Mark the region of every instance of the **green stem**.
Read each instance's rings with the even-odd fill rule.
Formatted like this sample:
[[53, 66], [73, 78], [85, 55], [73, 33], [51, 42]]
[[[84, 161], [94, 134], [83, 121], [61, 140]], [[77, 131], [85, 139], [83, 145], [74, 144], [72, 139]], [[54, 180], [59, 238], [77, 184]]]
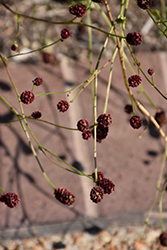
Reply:
[[[104, 51], [107, 45], [109, 38], [109, 36], [107, 36], [104, 43], [99, 55], [95, 69], [97, 70], [99, 66], [100, 62], [101, 59]], [[110, 30], [110, 32], [113, 31], [113, 26]]]
[[162, 23], [167, 29], [166, 23], [165, 25], [165, 20], [163, 20], [160, 16], [159, 14], [157, 18], [159, 19], [158, 22], [156, 21], [152, 15], [152, 14], [154, 10], [148, 9], [146, 10], [148, 14], [153, 21], [157, 28], [162, 32], [165, 37], [167, 37], [166, 30], [166, 29], [163, 30], [159, 25], [159, 23]]
[[126, 0], [124, 12], [124, 13], [125, 18], [127, 13], [129, 2], [129, 0]]
[[75, 171], [73, 171], [69, 169], [62, 166], [54, 161], [48, 156], [46, 154], [42, 148], [39, 148], [42, 152], [52, 163], [61, 168], [71, 173], [79, 175], [81, 174]]
[[163, 189], [160, 193], [159, 204], [159, 216], [160, 224], [162, 232], [164, 231], [163, 223], [162, 212], [162, 200], [164, 191]]
[[101, 4], [95, 3], [94, 3], [97, 9], [99, 10], [100, 14], [103, 18], [107, 25], [110, 30], [112, 26], [106, 14], [102, 9], [100, 5]]
[[[93, 61], [92, 46], [92, 30], [89, 26], [88, 28], [88, 34], [89, 48], [89, 57], [90, 71], [90, 75], [92, 75], [93, 71]], [[92, 10], [88, 9], [87, 14], [87, 21], [90, 26], [91, 24], [91, 17], [90, 13], [91, 15], [91, 11]]]
[[19, 35], [20, 29], [21, 24], [20, 17], [19, 15], [16, 15], [17, 24], [17, 28], [15, 40], [15, 44], [17, 44], [17, 40]]
[[[52, 187], [53, 189], [57, 189], [56, 188], [50, 180], [46, 174], [39, 160], [35, 150], [32, 144], [28, 133], [22, 121], [20, 119], [20, 123], [23, 129], [23, 131], [24, 131], [28, 141], [30, 147], [39, 166], [44, 176], [47, 181]], [[24, 118], [24, 122], [26, 121]]]
[[[94, 124], [98, 123], [97, 122], [97, 74], [94, 81], [94, 95], [93, 106], [94, 120]], [[97, 139], [96, 126], [94, 126], [94, 158], [95, 174], [95, 182], [97, 183], [98, 176], [97, 173]]]
[[[94, 74], [93, 73], [93, 60], [92, 45], [92, 30], [89, 26], [88, 28], [88, 33], [89, 49], [89, 63], [90, 67], [89, 65], [90, 70], [88, 71], [90, 71], [90, 75]], [[88, 9], [87, 14], [87, 21], [90, 26], [91, 24], [91, 11], [92, 10]], [[92, 101], [93, 103], [94, 90], [93, 85], [93, 81], [91, 81], [91, 91]]]
[[[0, 95], [0, 99], [11, 109], [13, 113], [15, 113], [18, 117], [19, 115], [19, 113], [11, 106], [7, 100]], [[1, 124], [3, 124], [2, 122]], [[10, 123], [10, 122], [9, 121], [9, 123]], [[6, 123], [5, 122], [5, 124], [6, 124]]]
[[59, 125], [49, 122], [45, 120], [39, 119], [35, 119], [29, 116], [30, 117], [25, 117], [27, 120], [27, 118], [38, 122], [42, 122], [56, 127], [68, 130], [78, 131], [78, 129], [76, 128], [71, 128]]
[[[69, 92], [69, 93], [73, 90], [77, 88], [85, 83], [86, 83], [82, 88], [77, 94], [69, 103], [72, 103], [78, 96], [88, 85], [104, 68], [111, 62], [112, 58], [108, 60], [98, 71], [96, 70], [92, 73], [94, 74], [90, 76], [90, 78], [83, 83], [72, 89], [70, 91], [62, 92], [60, 93], [65, 93]], [[41, 96], [39, 95], [41, 94], [37, 95], [35, 96]], [[42, 94], [42, 95], [46, 95], [44, 94], [46, 93]], [[47, 94], [49, 94], [48, 92]]]
[[163, 20], [167, 19], [166, 18], [166, 7], [165, 0], [161, 0], [161, 11]]
[[4, 194], [5, 194], [4, 190], [0, 187], [0, 191]]
[[107, 112], [107, 108], [109, 97], [110, 90], [111, 84], [112, 75], [113, 71], [113, 67], [114, 61], [118, 51], [118, 48], [116, 47], [113, 54], [111, 64], [109, 76], [107, 89], [106, 91], [106, 95], [104, 108], [103, 113], [106, 113]]
[[140, 87], [140, 90], [145, 96], [149, 101], [153, 107], [157, 110], [158, 110], [158, 108], [154, 103], [152, 100], [147, 94], [144, 90], [143, 86], [140, 84], [139, 89]]
[[[35, 151], [35, 150], [32, 144], [28, 133], [25, 126], [24, 125], [22, 120], [20, 118], [19, 121], [27, 138], [29, 145], [34, 155], [34, 157], [35, 157], [42, 172], [45, 178], [51, 186], [55, 189], [55, 187], [51, 182], [44, 171]], [[18, 97], [21, 110], [23, 119], [31, 134], [38, 145], [40, 145], [33, 134], [29, 127], [24, 115], [24, 113], [21, 102], [19, 94], [17, 89], [12, 79], [6, 64], [2, 58], [2, 60], [3, 62], [7, 72], [9, 78]], [[19, 117], [18, 113], [16, 113], [18, 117], [19, 119]]]
[[94, 178], [92, 178], [88, 175], [85, 174], [79, 170], [68, 163], [62, 159], [60, 158], [50, 151], [42, 146], [41, 145], [39, 149], [42, 150], [42, 149], [49, 153], [50, 155], [54, 156], [54, 157], [62, 162], [71, 168], [79, 173], [80, 175], [85, 176], [92, 180]]
[[20, 53], [6, 57], [4, 57], [8, 59], [11, 58], [19, 56], [24, 55], [25, 55], [40, 51], [48, 47], [50, 47], [57, 43], [61, 41], [63, 39], [60, 39], [56, 40], [56, 41], [44, 46], [43, 46], [40, 48], [26, 52], [22, 53]]
[[16, 87], [11, 76], [6, 63], [3, 57], [0, 55], [0, 57], [5, 67], [7, 74], [14, 89], [18, 99], [20, 108], [21, 110], [22, 115], [24, 118], [24, 112], [20, 98], [20, 96]]
[[86, 83], [76, 95], [69, 103], [72, 103], [79, 95], [89, 84], [96, 76], [98, 74], [96, 70], [93, 72], [93, 76], [92, 74], [89, 79], [86, 81], [85, 80]]
[[66, 91], [55, 92], [51, 92], [47, 93], [36, 94], [35, 97], [47, 95], [54, 94], [55, 94], [70, 93], [80, 87], [86, 83], [87, 84], [89, 84], [94, 78], [94, 74], [97, 72], [93, 72], [95, 73], [91, 76], [90, 77], [90, 78], [82, 83], [71, 89]]

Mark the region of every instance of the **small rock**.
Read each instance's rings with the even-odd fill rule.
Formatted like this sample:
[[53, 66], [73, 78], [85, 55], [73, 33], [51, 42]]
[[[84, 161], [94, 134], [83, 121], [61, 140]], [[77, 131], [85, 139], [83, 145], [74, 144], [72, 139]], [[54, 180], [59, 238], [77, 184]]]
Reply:
[[150, 250], [149, 246], [148, 245], [145, 241], [141, 240], [136, 240], [134, 243], [134, 250]]

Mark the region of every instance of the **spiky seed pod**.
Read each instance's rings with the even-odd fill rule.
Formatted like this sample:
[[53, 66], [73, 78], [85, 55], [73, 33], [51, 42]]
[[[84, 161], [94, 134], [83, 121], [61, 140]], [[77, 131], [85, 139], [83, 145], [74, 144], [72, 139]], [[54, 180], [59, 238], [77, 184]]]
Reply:
[[36, 78], [32, 81], [34, 85], [39, 86], [43, 83], [43, 79], [39, 77]]
[[82, 17], [86, 14], [87, 10], [86, 6], [82, 4], [78, 4], [74, 5], [69, 8], [69, 12], [73, 15], [75, 15], [77, 17]]
[[152, 1], [153, 0], [137, 0], [137, 4], [140, 8], [146, 10], [144, 9], [149, 9], [151, 7]]
[[110, 180], [106, 178], [104, 178], [99, 182], [99, 186], [103, 188], [104, 190], [104, 194], [109, 194], [113, 192], [115, 187], [114, 183]]
[[9, 208], [13, 208], [17, 206], [19, 203], [20, 199], [17, 194], [13, 193], [9, 193], [11, 192], [4, 194], [0, 195], [0, 202], [4, 202]]
[[71, 34], [69, 30], [65, 28], [65, 30], [64, 28], [61, 32], [61, 35], [62, 39], [68, 39], [66, 38], [70, 37]]
[[[97, 174], [97, 178], [98, 176], [97, 181], [97, 186], [99, 182], [102, 181], [102, 180], [104, 176], [102, 172], [98, 171]], [[92, 176], [95, 182], [95, 173], [92, 173]]]
[[136, 45], [134, 46], [140, 45], [140, 44], [142, 41], [142, 37], [140, 33], [136, 32], [130, 32], [132, 33], [128, 33], [126, 37], [127, 44], [128, 43], [131, 45]]
[[155, 73], [154, 69], [150, 68], [148, 70], [148, 74], [151, 75], [153, 75]]
[[167, 232], [162, 232], [160, 236], [159, 235], [160, 244], [163, 246], [167, 246]]
[[35, 98], [34, 94], [32, 93], [34, 92], [29, 91], [26, 91], [22, 92], [22, 94], [20, 96], [21, 101], [25, 104], [29, 104], [33, 102]]
[[30, 115], [35, 119], [39, 119], [42, 115], [40, 111], [35, 111]]
[[89, 130], [85, 130], [82, 134], [82, 138], [85, 140], [89, 140], [90, 139], [92, 134]]
[[[100, 126], [97, 126], [96, 131], [96, 138], [97, 136], [96, 141], [100, 143], [101, 141], [102, 143], [102, 140], [106, 138], [108, 134], [109, 129], [108, 125], [107, 127]], [[94, 136], [94, 128], [92, 131], [92, 135]]]
[[90, 198], [94, 203], [98, 203], [102, 201], [104, 193], [103, 187], [102, 189], [99, 185], [98, 187], [93, 187], [91, 190], [90, 194]]
[[55, 198], [61, 202], [62, 203], [69, 206], [73, 204], [75, 201], [75, 196], [70, 192], [66, 189], [61, 187], [60, 187], [54, 190], [54, 192]]
[[132, 75], [132, 76], [128, 78], [128, 82], [130, 87], [137, 87], [142, 81], [141, 77], [138, 75]]
[[60, 112], [66, 112], [67, 111], [69, 107], [69, 104], [66, 100], [62, 100], [58, 102], [60, 103], [57, 104], [57, 108], [59, 111]]
[[98, 126], [107, 127], [108, 127], [108, 124], [109, 126], [112, 122], [112, 116], [111, 118], [110, 114], [105, 114], [107, 113], [103, 114], [102, 114], [97, 118]]
[[128, 104], [124, 107], [124, 111], [129, 114], [132, 113], [132, 105]]
[[82, 119], [78, 121], [77, 126], [78, 130], [82, 132], [88, 130], [89, 126], [89, 122], [87, 120], [83, 119]]
[[142, 126], [142, 122], [139, 116], [134, 116], [133, 117], [132, 116], [130, 120], [130, 124], [134, 129], [138, 129]]
[[154, 117], [157, 122], [160, 126], [161, 127], [165, 125], [167, 121], [167, 119], [166, 115], [164, 111], [159, 109], [159, 111], [158, 109]]

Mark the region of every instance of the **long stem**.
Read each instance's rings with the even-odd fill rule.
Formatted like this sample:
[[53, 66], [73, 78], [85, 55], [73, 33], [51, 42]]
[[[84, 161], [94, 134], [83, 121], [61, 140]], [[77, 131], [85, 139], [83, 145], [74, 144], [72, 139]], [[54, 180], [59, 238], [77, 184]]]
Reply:
[[69, 169], [62, 166], [54, 161], [46, 154], [42, 148], [39, 149], [42, 151], [42, 152], [52, 163], [61, 168], [74, 174], [80, 175], [81, 174], [75, 171], [73, 171]]
[[[11, 109], [13, 113], [15, 113], [18, 117], [19, 114], [9, 103], [7, 100], [0, 95], [0, 99]], [[1, 124], [3, 124], [2, 122]], [[17, 119], [17, 121], [18, 121], [18, 120]], [[5, 124], [6, 124], [6, 123], [5, 122]]]
[[[53, 189], [57, 189], [56, 188], [50, 180], [46, 174], [39, 160], [35, 150], [32, 144], [28, 133], [26, 129], [26, 128], [21, 120], [20, 119], [20, 123], [23, 129], [23, 131], [24, 131], [28, 141], [30, 147], [39, 166], [44, 176], [47, 181], [52, 187]], [[25, 122], [25, 119], [24, 120]]]
[[[88, 33], [89, 49], [89, 67], [90, 75], [94, 74], [93, 73], [93, 60], [92, 45], [92, 30], [89, 26], [88, 29]], [[91, 23], [91, 11], [92, 10], [88, 9], [87, 14], [87, 21], [90, 26]], [[93, 101], [94, 91], [93, 80], [91, 82], [91, 89], [92, 103]]]
[[40, 48], [26, 52], [22, 53], [14, 54], [16, 55], [11, 55], [5, 58], [7, 58], [7, 59], [19, 56], [24, 55], [30, 54], [36, 52], [40, 51], [48, 47], [50, 47], [61, 41], [63, 39], [60, 39], [56, 40], [57, 41], [51, 43], [47, 45], [45, 45]]
[[115, 49], [113, 54], [111, 63], [110, 72], [109, 76], [107, 89], [106, 91], [106, 95], [104, 108], [103, 113], [106, 113], [107, 112], [107, 108], [109, 97], [110, 90], [112, 77], [113, 69], [113, 67], [114, 61], [118, 51], [117, 46], [116, 49]]
[[59, 157], [57, 156], [53, 153], [47, 149], [42, 146], [38, 149], [42, 150], [42, 149], [49, 153], [49, 154], [53, 156], [68, 166], [79, 173], [79, 174], [87, 177], [91, 179], [92, 181], [92, 178], [88, 175], [85, 174], [79, 170], [68, 163]]

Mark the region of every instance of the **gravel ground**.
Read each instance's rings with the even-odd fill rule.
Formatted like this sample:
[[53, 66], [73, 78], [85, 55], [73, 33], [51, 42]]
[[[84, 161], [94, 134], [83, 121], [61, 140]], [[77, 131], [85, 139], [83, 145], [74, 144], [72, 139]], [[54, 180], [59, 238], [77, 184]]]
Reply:
[[50, 250], [55, 249], [78, 250], [124, 250], [162, 250], [167, 248], [161, 246], [159, 242], [159, 237], [161, 230], [157, 228], [153, 229], [146, 229], [142, 237], [140, 237], [143, 228], [138, 226], [139, 227], [109, 227], [105, 230], [92, 230], [88, 232], [80, 232], [76, 231], [71, 233], [69, 232], [65, 234], [57, 233], [59, 234], [51, 235], [46, 237], [42, 237], [25, 239], [6, 240], [0, 241], [0, 250], [14, 250], [31, 249], [40, 250], [45, 249]]

